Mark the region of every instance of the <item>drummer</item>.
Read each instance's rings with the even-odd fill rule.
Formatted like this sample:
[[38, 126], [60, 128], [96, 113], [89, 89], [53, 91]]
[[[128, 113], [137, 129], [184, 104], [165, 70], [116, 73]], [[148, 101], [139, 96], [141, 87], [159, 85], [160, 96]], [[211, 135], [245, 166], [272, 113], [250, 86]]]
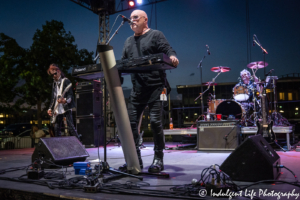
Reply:
[[253, 95], [252, 91], [253, 87], [256, 87], [256, 84], [255, 83], [259, 81], [257, 77], [254, 75], [255, 76], [251, 76], [251, 73], [247, 70], [245, 69], [240, 72], [240, 75], [243, 82], [243, 86], [244, 84], [249, 90], [249, 97], [248, 102], [252, 102]]
[[[244, 84], [249, 85], [251, 85], [253, 82], [253, 78], [251, 81], [251, 73], [247, 70], [245, 69], [241, 71], [240, 74], [240, 75], [242, 79]], [[254, 82], [258, 82], [258, 79], [255, 75], [254, 78]]]

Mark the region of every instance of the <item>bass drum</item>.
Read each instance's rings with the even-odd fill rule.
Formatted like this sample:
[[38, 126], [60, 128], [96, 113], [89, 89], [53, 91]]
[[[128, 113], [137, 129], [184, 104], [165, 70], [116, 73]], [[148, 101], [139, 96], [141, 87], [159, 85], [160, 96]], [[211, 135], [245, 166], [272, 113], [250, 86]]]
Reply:
[[212, 100], [208, 102], [209, 112], [211, 113], [215, 113], [216, 111], [217, 106], [222, 102], [226, 100], [227, 99], [214, 99], [216, 100]]
[[222, 119], [227, 119], [229, 115], [233, 115], [235, 118], [236, 119], [241, 119], [244, 114], [246, 113], [244, 107], [239, 103], [235, 101], [231, 100], [227, 100], [222, 102], [217, 106], [216, 113], [217, 114], [222, 114]]

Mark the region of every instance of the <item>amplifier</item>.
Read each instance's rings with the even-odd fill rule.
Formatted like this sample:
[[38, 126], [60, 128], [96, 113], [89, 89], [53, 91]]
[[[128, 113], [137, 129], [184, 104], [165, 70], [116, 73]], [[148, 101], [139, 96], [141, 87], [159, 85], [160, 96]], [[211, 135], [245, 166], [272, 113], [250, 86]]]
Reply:
[[197, 149], [202, 151], [205, 150], [234, 150], [239, 144], [239, 139], [241, 131], [240, 125], [239, 125], [238, 121], [234, 120], [232, 121], [199, 121], [197, 124]]
[[92, 81], [79, 82], [77, 83], [76, 88], [76, 92], [84, 91], [89, 90], [93, 90], [100, 91], [101, 89], [101, 82], [97, 80], [90, 80]]
[[239, 120], [227, 120], [225, 121], [198, 121], [197, 124], [198, 127], [219, 127], [234, 126], [238, 124], [239, 122]]
[[84, 91], [77, 92], [75, 93], [76, 97], [76, 117], [80, 117], [97, 116], [101, 116], [102, 114], [102, 99], [103, 96], [101, 91], [93, 90], [86, 90]]
[[103, 146], [105, 141], [104, 136], [104, 123], [102, 118], [100, 117], [85, 117], [81, 118], [76, 118], [76, 127], [78, 134], [81, 134], [82, 136], [82, 144], [86, 145], [86, 147], [94, 147]]
[[98, 72], [102, 70], [101, 64], [91, 64], [89, 65], [74, 67], [72, 71], [72, 76], [76, 76], [78, 74], [83, 74], [87, 73]]

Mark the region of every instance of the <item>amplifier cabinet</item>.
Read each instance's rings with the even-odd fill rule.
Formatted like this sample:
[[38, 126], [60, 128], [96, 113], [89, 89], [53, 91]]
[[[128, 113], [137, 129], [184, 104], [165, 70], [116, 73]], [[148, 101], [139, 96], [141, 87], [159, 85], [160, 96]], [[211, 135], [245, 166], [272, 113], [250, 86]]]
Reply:
[[90, 91], [86, 91], [76, 92], [76, 115], [77, 119], [79, 117], [98, 116], [101, 116], [102, 114], [102, 93], [101, 91], [93, 90], [88, 90]]
[[87, 117], [83, 118], [76, 118], [76, 126], [78, 134], [81, 134], [82, 136], [82, 144], [87, 146], [94, 147], [103, 146], [104, 144], [104, 126], [103, 119], [99, 117]]
[[239, 139], [241, 131], [240, 125], [239, 125], [238, 121], [233, 120], [235, 121], [199, 121], [197, 124], [197, 150], [201, 151], [212, 150], [234, 150], [239, 144]]

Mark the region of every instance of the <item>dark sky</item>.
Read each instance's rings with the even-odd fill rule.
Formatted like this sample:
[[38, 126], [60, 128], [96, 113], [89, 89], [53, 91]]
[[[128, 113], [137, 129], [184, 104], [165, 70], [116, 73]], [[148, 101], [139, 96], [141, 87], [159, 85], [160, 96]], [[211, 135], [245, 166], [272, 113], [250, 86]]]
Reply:
[[[247, 67], [247, 37], [246, 14], [246, 0], [170, 0], [157, 4], [157, 29], [164, 33], [172, 47], [176, 50], [180, 62], [178, 69], [167, 72], [169, 81], [172, 87], [183, 85], [200, 84], [200, 73], [197, 65], [206, 52], [205, 44], [209, 45], [211, 53], [203, 62], [203, 82], [211, 80], [216, 74], [210, 71], [210, 67], [219, 66], [231, 67], [231, 71], [220, 75], [215, 82], [236, 82], [240, 71]], [[46, 20], [54, 19], [63, 22], [66, 30], [71, 32], [79, 49], [84, 48], [95, 52], [98, 35], [98, 16], [90, 11], [68, 0], [11, 0], [1, 1], [0, 10], [0, 31], [15, 39], [23, 48], [29, 48], [32, 43], [32, 37], [37, 29], [41, 29]], [[270, 53], [265, 57], [269, 65], [266, 70], [275, 69], [275, 75], [281, 75], [295, 72], [300, 74], [300, 0], [249, 0], [250, 22], [250, 37], [256, 34], [263, 47]], [[128, 24], [125, 24], [110, 44], [113, 46], [116, 58], [120, 59], [124, 41], [133, 34]], [[258, 46], [251, 47], [251, 62], [263, 60], [263, 54]], [[151, 5], [139, 8], [148, 12], [148, 17], [152, 18], [151, 27], [156, 30], [154, 10], [151, 16]], [[123, 86], [131, 88], [130, 79], [128, 75]], [[117, 14], [110, 16], [110, 25], [112, 26]], [[120, 25], [122, 19], [118, 19], [113, 31]], [[120, 14], [130, 17], [131, 10]], [[263, 70], [259, 70], [258, 76], [263, 77]]]

